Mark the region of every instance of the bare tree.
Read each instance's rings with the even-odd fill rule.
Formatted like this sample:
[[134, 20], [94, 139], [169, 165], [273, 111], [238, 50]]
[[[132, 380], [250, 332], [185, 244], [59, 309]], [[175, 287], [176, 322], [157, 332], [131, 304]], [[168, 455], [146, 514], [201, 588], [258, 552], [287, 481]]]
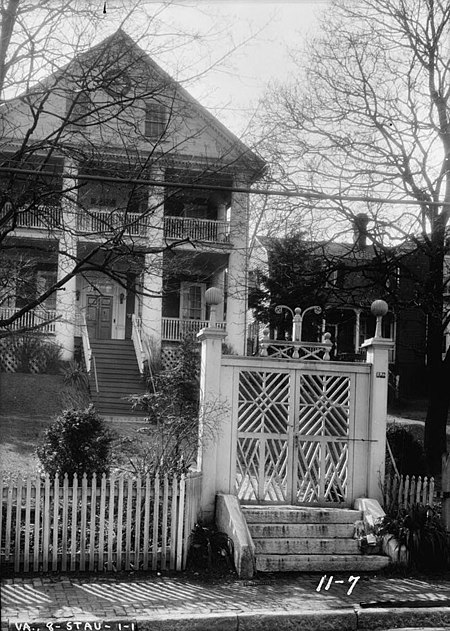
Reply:
[[333, 235], [360, 212], [366, 213], [372, 221], [369, 239], [380, 251], [388, 247], [397, 247], [401, 258], [415, 250], [424, 262], [418, 271], [416, 291], [412, 299], [422, 310], [428, 324], [426, 348], [429, 396], [425, 433], [425, 446], [430, 470], [439, 471], [441, 454], [446, 448], [446, 432], [450, 395], [450, 353], [442, 357], [443, 335], [450, 316], [443, 299], [445, 287], [444, 258], [448, 242], [448, 222], [450, 211], [450, 4], [439, 0], [336, 0], [327, 8], [316, 37], [309, 44], [307, 52], [297, 53], [298, 76], [290, 85], [273, 86], [266, 99], [262, 145], [272, 159], [274, 179], [299, 190], [335, 196], [334, 200], [313, 202], [308, 208], [317, 223], [323, 218], [329, 235]]
[[[161, 207], [170, 204], [176, 209], [184, 185], [205, 199], [210, 186], [231, 187], [236, 172], [254, 172], [251, 158], [246, 162], [244, 145], [227, 141], [208, 155], [205, 139], [212, 125], [218, 124], [204, 111], [199, 117], [194, 100], [187, 94], [181, 84], [171, 79], [135, 42], [146, 44], [153, 34], [151, 56], [198, 39], [198, 34], [180, 33], [175, 37], [158, 39], [162, 10], [145, 1], [107, 3], [108, 16], [119, 29], [93, 48], [90, 44], [105, 17], [98, 1], [1, 0], [2, 34], [0, 49], [0, 93], [6, 97], [0, 107], [1, 140], [0, 145], [0, 306], [6, 306], [21, 282], [21, 302], [18, 309], [8, 312], [0, 321], [3, 332], [29, 312], [53, 297], [75, 276], [101, 271], [127, 289], [131, 271], [136, 277], [144, 271], [161, 276], [161, 254], [176, 250], [180, 243], [202, 241], [202, 236], [180, 234], [167, 241], [161, 223]], [[32, 271], [35, 258], [64, 261], [57, 274], [39, 283]], [[41, 228], [46, 239], [15, 239], [16, 229]], [[229, 205], [232, 193], [215, 194], [215, 209]], [[150, 287], [136, 283], [136, 291], [149, 296], [161, 296]], [[194, 159], [188, 167], [175, 157], [184, 154]], [[80, 232], [85, 236], [83, 248], [76, 240]], [[166, 188], [157, 185], [163, 178], [171, 180]], [[172, 264], [180, 269], [181, 254]], [[135, 36], [131, 39], [122, 27], [129, 29]], [[205, 72], [216, 63], [212, 62], [201, 70]]]

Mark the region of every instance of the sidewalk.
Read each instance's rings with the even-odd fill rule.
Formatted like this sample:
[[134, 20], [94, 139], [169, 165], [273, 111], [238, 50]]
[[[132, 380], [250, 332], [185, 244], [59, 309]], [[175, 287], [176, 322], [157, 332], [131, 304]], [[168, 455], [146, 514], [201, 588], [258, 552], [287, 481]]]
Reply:
[[387, 629], [397, 627], [419, 627], [450, 628], [450, 581], [409, 579], [375, 576], [362, 576], [358, 579], [342, 573], [331, 576], [296, 574], [264, 575], [252, 580], [202, 578], [190, 575], [160, 576], [155, 575], [113, 576], [69, 576], [2, 579], [2, 629], [8, 628], [8, 622], [14, 631], [209, 631], [318, 630]]

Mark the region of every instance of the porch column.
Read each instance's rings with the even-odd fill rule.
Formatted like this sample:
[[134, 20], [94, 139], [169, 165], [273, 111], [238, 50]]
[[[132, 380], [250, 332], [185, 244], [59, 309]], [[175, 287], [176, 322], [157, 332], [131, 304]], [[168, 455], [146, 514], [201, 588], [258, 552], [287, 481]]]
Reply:
[[[221, 419], [213, 418], [208, 420], [208, 416], [220, 413], [217, 409], [219, 400], [221, 377], [221, 365], [222, 343], [226, 335], [223, 330], [211, 327], [203, 329], [198, 333], [197, 338], [201, 343], [200, 397], [199, 447], [197, 462], [197, 469], [202, 472], [201, 517], [205, 523], [212, 522], [214, 517], [215, 501], [217, 486], [218, 442], [205, 427], [207, 422], [219, 423]], [[222, 450], [227, 442], [222, 435], [220, 441]]]
[[[244, 193], [233, 193], [232, 200], [230, 222], [230, 239], [232, 247], [229, 257], [227, 297], [227, 326], [228, 342], [235, 352], [241, 355], [245, 354], [246, 321], [247, 301], [247, 256], [248, 234], [248, 195]], [[245, 186], [246, 182], [237, 181], [235, 186]]]
[[[64, 231], [59, 241], [57, 281], [59, 281], [72, 272], [76, 264], [77, 246], [77, 240], [76, 236], [77, 224], [76, 188], [78, 171], [75, 163], [70, 159], [65, 159], [64, 172], [74, 178], [65, 180], [67, 187], [71, 191], [61, 201]], [[74, 274], [56, 293], [56, 311], [59, 318], [55, 324], [55, 335], [57, 343], [62, 346], [62, 360], [73, 360], [76, 317], [76, 278]]]
[[371, 305], [372, 314], [378, 318], [374, 337], [365, 341], [361, 346], [367, 350], [367, 363], [372, 365], [370, 376], [369, 419], [369, 429], [368, 480], [367, 491], [368, 497], [382, 502], [382, 490], [379, 485], [384, 481], [385, 467], [386, 434], [387, 412], [388, 380], [388, 358], [390, 350], [395, 342], [381, 337], [381, 319], [387, 313], [388, 307], [384, 301], [378, 300]]
[[[150, 188], [148, 200], [147, 244], [161, 252], [150, 254], [146, 254], [145, 259], [142, 284], [143, 294], [141, 298], [142, 306], [142, 315], [141, 313], [143, 331], [160, 346], [162, 334], [162, 278], [164, 239], [163, 229], [164, 217], [164, 189], [159, 187]], [[151, 174], [153, 180], [164, 180], [164, 170], [153, 168]]]

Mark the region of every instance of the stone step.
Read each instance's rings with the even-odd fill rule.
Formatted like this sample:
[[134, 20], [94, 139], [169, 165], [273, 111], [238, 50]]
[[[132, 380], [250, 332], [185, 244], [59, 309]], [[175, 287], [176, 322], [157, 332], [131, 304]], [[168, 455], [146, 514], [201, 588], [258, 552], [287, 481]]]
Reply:
[[377, 571], [389, 565], [389, 557], [374, 555], [332, 555], [328, 556], [320, 555], [287, 555], [261, 554], [256, 556], [256, 570], [262, 572], [288, 572], [292, 571], [303, 572], [336, 572], [340, 571], [351, 572], [370, 572]]
[[353, 524], [313, 523], [292, 523], [270, 524], [265, 523], [259, 524], [250, 523], [248, 526], [253, 539], [268, 538], [319, 538], [323, 539], [342, 538], [353, 538], [354, 530]]
[[256, 554], [299, 555], [327, 555], [331, 554], [336, 555], [359, 555], [358, 541], [356, 539], [342, 538], [334, 538], [328, 539], [320, 538], [287, 538], [281, 539], [273, 538], [267, 539], [254, 539]]
[[261, 506], [255, 507], [243, 505], [242, 509], [246, 519], [247, 523], [349, 523], [353, 524], [356, 521], [361, 519], [362, 515], [360, 511], [350, 509], [285, 506]]

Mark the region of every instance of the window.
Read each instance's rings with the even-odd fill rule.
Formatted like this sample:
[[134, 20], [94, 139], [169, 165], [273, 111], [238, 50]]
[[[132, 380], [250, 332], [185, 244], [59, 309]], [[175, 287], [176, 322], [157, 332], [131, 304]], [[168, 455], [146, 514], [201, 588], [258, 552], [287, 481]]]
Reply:
[[74, 126], [81, 127], [85, 126], [88, 123], [89, 115], [92, 110], [92, 102], [89, 95], [86, 91], [73, 92], [73, 95], [68, 99], [67, 112], [69, 123]]
[[198, 320], [204, 320], [206, 316], [205, 303], [205, 292], [206, 286], [202, 283], [182, 283], [181, 290], [181, 319]]
[[166, 107], [160, 103], [154, 101], [146, 104], [145, 127], [145, 137], [153, 139], [158, 139], [163, 136], [166, 128]]

